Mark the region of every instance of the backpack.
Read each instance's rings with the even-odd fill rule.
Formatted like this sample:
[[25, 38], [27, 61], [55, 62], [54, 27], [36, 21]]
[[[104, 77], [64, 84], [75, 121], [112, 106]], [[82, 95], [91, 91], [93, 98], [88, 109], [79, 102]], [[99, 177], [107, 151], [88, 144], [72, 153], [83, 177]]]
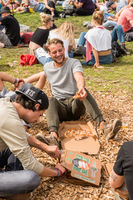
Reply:
[[123, 55], [124, 54], [125, 56], [125, 52], [121, 47], [115, 40], [112, 44], [112, 47], [113, 53], [115, 57], [119, 57]]

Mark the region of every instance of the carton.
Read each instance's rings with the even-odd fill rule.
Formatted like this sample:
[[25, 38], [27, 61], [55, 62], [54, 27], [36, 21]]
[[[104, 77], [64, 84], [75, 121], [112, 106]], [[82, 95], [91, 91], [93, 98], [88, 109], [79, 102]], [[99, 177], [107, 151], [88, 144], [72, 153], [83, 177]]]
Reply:
[[101, 163], [100, 161], [85, 154], [79, 153], [80, 152], [68, 151], [63, 151], [61, 158], [61, 163], [64, 167], [70, 171], [71, 171], [71, 176], [75, 178], [79, 179], [88, 183], [91, 185], [99, 186], [100, 182], [101, 174]]
[[[112, 190], [116, 199], [119, 200], [123, 199], [124, 200], [128, 200], [129, 198], [128, 192], [126, 187], [125, 182], [120, 188], [114, 189], [112, 187]], [[110, 176], [110, 174], [113, 168], [114, 164], [113, 163], [109, 163], [105, 165], [105, 170], [108, 176]]]
[[[93, 154], [97, 154], [99, 150], [100, 146], [97, 136], [97, 134], [93, 125], [89, 122], [88, 123], [81, 121], [67, 121], [69, 122], [64, 122], [60, 125], [59, 132], [59, 136], [61, 141], [61, 145], [64, 150], [76, 151], [84, 153]], [[65, 132], [71, 129], [77, 129], [81, 130], [82, 129], [88, 131], [87, 131], [92, 133], [88, 135], [90, 136], [79, 138], [78, 140], [73, 137], [69, 138], [66, 138], [65, 136]]]

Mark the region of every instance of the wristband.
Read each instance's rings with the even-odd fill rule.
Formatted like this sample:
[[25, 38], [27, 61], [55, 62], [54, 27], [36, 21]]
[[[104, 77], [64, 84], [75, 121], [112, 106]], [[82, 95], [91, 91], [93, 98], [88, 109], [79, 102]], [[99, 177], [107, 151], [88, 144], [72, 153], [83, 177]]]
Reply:
[[57, 171], [58, 174], [57, 175], [58, 177], [62, 175], [62, 171], [60, 169], [56, 168], [52, 169], [56, 171]]
[[16, 78], [13, 84], [16, 84], [17, 83], [17, 79]]

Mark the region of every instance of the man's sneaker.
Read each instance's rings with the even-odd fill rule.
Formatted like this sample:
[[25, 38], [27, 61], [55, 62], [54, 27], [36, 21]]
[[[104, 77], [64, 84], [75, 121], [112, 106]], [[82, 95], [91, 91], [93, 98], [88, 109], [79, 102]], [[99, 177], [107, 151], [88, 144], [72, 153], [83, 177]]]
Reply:
[[112, 139], [113, 139], [122, 126], [122, 122], [118, 119], [115, 119], [112, 124], [108, 125], [104, 127], [104, 133], [106, 137], [107, 140]]
[[126, 49], [125, 45], [121, 45], [121, 49], [124, 51], [125, 55], [131, 55], [131, 53]]
[[24, 11], [21, 12], [21, 14], [28, 13], [30, 13], [30, 11], [28, 7], [26, 7], [25, 6]]
[[58, 146], [59, 148], [59, 142], [56, 137], [55, 137], [51, 135], [47, 136], [42, 135], [44, 134], [38, 133], [36, 136], [37, 139], [42, 142], [46, 144], [51, 146], [54, 145]]

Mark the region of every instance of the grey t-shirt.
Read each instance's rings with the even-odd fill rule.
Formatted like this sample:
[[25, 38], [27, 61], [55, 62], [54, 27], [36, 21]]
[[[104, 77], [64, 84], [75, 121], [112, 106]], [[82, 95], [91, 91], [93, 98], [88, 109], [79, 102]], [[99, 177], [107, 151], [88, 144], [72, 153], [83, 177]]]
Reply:
[[59, 68], [56, 68], [53, 63], [53, 61], [45, 64], [44, 68], [44, 72], [46, 76], [49, 83], [50, 83], [53, 96], [57, 99], [57, 100], [66, 98], [67, 97], [71, 97], [76, 94], [77, 90], [77, 86], [76, 81], [74, 78], [73, 74], [76, 72], [83, 72], [82, 66], [79, 60], [71, 58], [68, 58], [63, 66]]

